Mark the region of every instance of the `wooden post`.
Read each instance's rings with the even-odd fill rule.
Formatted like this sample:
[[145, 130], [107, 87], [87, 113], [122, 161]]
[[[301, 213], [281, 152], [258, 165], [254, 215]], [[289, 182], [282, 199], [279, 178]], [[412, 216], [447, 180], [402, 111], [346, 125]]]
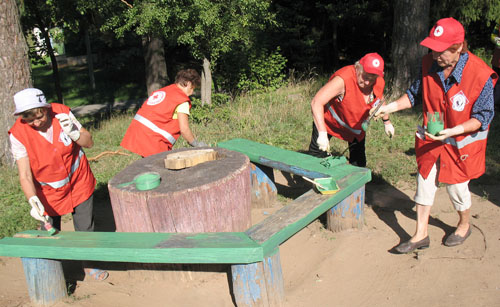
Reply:
[[251, 202], [252, 208], [265, 208], [272, 207], [277, 198], [277, 189], [271, 177], [268, 175], [273, 173], [273, 169], [269, 168], [269, 167], [258, 165], [251, 163], [251, 169], [250, 173], [251, 179]]
[[284, 286], [279, 251], [279, 247], [274, 254], [265, 258], [263, 262], [247, 264], [231, 265], [232, 272], [233, 290], [235, 301], [238, 307], [263, 306], [284, 306]]
[[364, 211], [365, 189], [364, 184], [362, 187], [355, 191], [350, 195], [331, 209], [327, 211], [327, 226], [326, 228], [334, 232], [338, 232], [343, 230], [355, 228], [358, 229], [362, 229], [364, 222]]
[[67, 297], [67, 290], [61, 261], [57, 260], [32, 258], [22, 258], [22, 261], [26, 279], [29, 295], [33, 303], [44, 306], [53, 304]]

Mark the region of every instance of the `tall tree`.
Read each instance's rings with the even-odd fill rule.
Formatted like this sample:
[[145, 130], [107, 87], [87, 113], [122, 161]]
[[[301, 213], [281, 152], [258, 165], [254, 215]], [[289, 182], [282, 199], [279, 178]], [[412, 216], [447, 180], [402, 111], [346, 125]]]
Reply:
[[50, 57], [52, 68], [53, 81], [58, 100], [59, 103], [64, 103], [64, 99], [62, 91], [58, 65], [53, 47], [50, 39], [49, 30], [58, 26], [62, 27], [66, 23], [72, 23], [76, 12], [75, 5], [68, 1], [46, 0], [31, 0], [29, 1], [24, 1], [24, 7], [25, 9], [22, 18], [22, 23], [26, 34], [32, 34], [34, 29], [37, 28], [40, 30], [41, 39], [37, 39], [36, 42], [42, 42], [42, 44], [38, 47]]
[[420, 45], [420, 41], [427, 36], [429, 29], [429, 16], [430, 0], [399, 0], [394, 2], [394, 22], [392, 38], [392, 69], [393, 73], [392, 84], [392, 97], [399, 97], [409, 86], [412, 81], [419, 75], [420, 63], [422, 57], [428, 50]]
[[13, 97], [15, 93], [21, 90], [32, 86], [30, 61], [29, 63], [27, 44], [20, 25], [19, 10], [15, 0], [5, 0], [0, 2], [0, 42], [0, 76], [2, 81], [0, 85], [0, 163], [5, 164], [11, 164], [13, 160], [11, 155], [7, 132], [14, 122], [14, 116], [12, 116], [14, 109]]

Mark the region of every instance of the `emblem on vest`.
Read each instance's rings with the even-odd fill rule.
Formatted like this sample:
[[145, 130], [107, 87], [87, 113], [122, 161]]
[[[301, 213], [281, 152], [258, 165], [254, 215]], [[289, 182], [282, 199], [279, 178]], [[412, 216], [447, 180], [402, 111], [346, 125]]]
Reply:
[[72, 141], [69, 136], [68, 136], [62, 131], [61, 130], [59, 137], [59, 141], [63, 143], [66, 147], [67, 146], [71, 145]]
[[469, 102], [463, 91], [460, 91], [460, 92], [451, 97], [452, 106], [453, 110], [458, 111], [463, 111], [465, 107], [465, 105], [469, 103]]
[[149, 97], [147, 101], [147, 105], [156, 105], [162, 102], [164, 99], [166, 95], [167, 94], [163, 91], [156, 91]]

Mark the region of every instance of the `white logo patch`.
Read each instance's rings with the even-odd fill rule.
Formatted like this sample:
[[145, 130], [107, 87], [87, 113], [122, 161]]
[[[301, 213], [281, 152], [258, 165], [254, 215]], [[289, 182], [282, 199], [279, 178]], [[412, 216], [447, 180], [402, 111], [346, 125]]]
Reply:
[[166, 95], [167, 94], [163, 91], [156, 91], [158, 92], [154, 92], [153, 95], [148, 98], [147, 103], [149, 105], [156, 105], [162, 102], [164, 99]]
[[379, 67], [380, 65], [380, 61], [378, 59], [374, 59], [372, 62], [372, 65], [375, 67]]
[[71, 145], [72, 141], [63, 131], [61, 131], [59, 137], [59, 141], [63, 143], [66, 147], [67, 146]]
[[460, 91], [460, 92], [451, 97], [452, 106], [453, 110], [458, 111], [460, 112], [464, 110], [466, 104], [470, 103], [469, 102], [463, 91]]
[[442, 26], [437, 26], [434, 31], [434, 36], [437, 37], [441, 36], [442, 35], [444, 31]]

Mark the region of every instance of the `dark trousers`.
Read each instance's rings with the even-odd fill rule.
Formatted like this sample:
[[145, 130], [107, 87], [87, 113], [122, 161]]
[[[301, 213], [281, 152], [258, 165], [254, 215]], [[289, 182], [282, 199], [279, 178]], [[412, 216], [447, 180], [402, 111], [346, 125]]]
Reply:
[[[85, 231], [90, 232], [94, 231], [93, 206], [93, 194], [91, 197], [74, 208], [72, 214], [75, 231]], [[61, 229], [61, 216], [50, 216], [49, 219], [50, 222], [53, 227], [59, 230]], [[42, 225], [41, 229], [45, 230], [43, 221], [41, 224]]]
[[[365, 141], [364, 137], [363, 140], [359, 141], [356, 139], [353, 140], [353, 142], [348, 142], [349, 150], [349, 163], [352, 165], [362, 167], [366, 167]], [[316, 157], [323, 158], [328, 156], [327, 152], [320, 150], [316, 140], [317, 140], [319, 134], [317, 129], [314, 123], [313, 124], [312, 134], [309, 147], [308, 154]], [[330, 140], [332, 136], [328, 134], [328, 139]]]
[[[500, 109], [500, 82], [497, 82], [494, 89], [494, 101], [495, 109]], [[498, 67], [492, 66], [493, 70], [500, 76], [500, 67]]]

